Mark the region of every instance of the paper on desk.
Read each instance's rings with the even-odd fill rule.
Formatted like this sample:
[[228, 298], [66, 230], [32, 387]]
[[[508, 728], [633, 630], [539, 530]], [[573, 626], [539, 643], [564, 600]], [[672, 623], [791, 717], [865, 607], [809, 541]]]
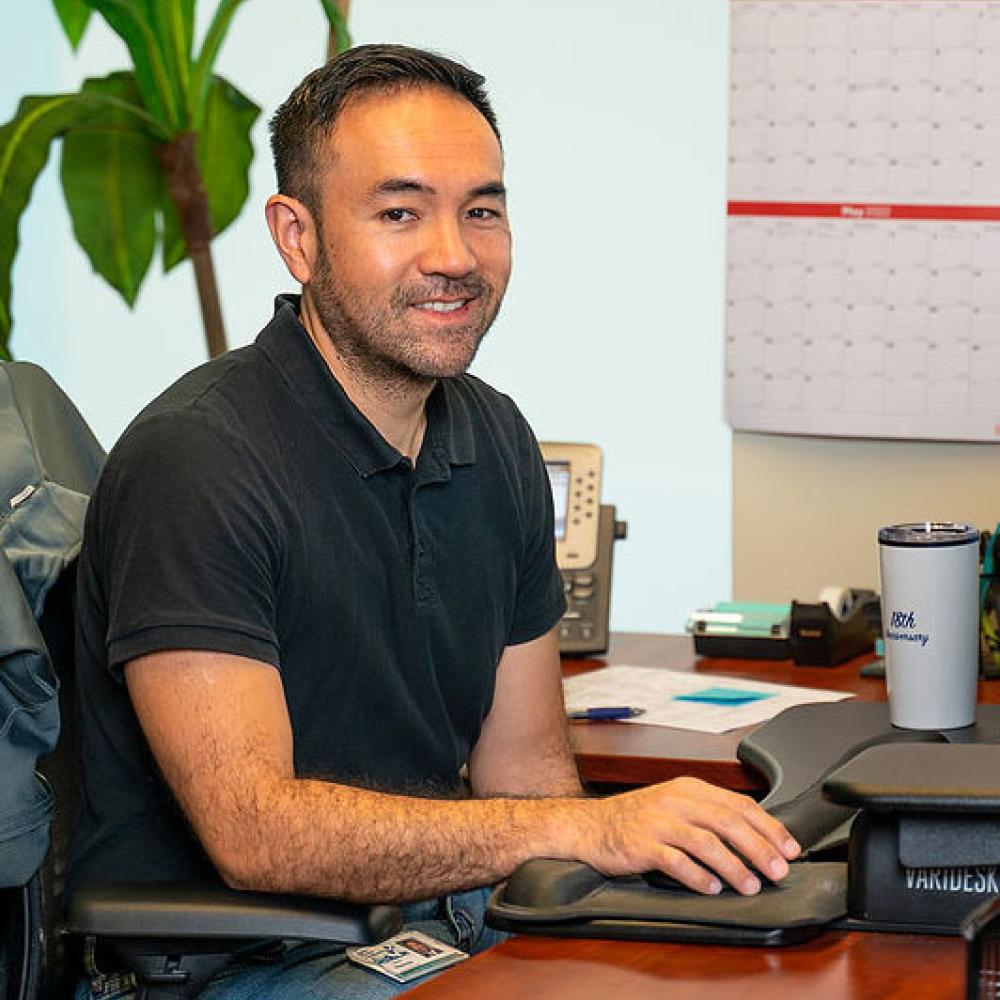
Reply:
[[[564, 679], [564, 688], [567, 712], [600, 706], [625, 705], [646, 710], [642, 716], [621, 721], [633, 724], [651, 724], [712, 733], [720, 733], [765, 721], [796, 705], [821, 702], [835, 702], [852, 696], [844, 692], [776, 684], [735, 678], [650, 667], [615, 665]], [[675, 700], [678, 695], [689, 696], [694, 693], [718, 688], [720, 683], [725, 685], [725, 691], [742, 690], [767, 697], [741, 703], [709, 701]]]

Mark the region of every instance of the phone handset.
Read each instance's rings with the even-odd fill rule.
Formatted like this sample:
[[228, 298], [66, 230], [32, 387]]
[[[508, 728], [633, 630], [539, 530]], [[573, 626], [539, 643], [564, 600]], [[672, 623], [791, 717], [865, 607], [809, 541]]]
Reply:
[[552, 488], [555, 519], [556, 559], [562, 574], [567, 601], [567, 610], [560, 624], [560, 649], [564, 654], [579, 655], [606, 652], [608, 644], [612, 550], [615, 539], [625, 537], [625, 523], [615, 521], [615, 507], [601, 504], [602, 452], [597, 445], [560, 442], [539, 442]]

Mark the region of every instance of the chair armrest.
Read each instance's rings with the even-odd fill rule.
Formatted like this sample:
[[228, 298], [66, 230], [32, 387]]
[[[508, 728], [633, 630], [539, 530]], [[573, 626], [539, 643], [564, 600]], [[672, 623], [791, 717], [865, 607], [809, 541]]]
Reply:
[[230, 890], [222, 885], [158, 882], [104, 885], [81, 888], [74, 893], [69, 908], [69, 931], [85, 937], [91, 950], [103, 942], [119, 964], [115, 967], [134, 972], [145, 1000], [193, 1000], [216, 974], [238, 957], [283, 941], [325, 942], [346, 947], [374, 943], [397, 933], [403, 922], [398, 906], [363, 906], [310, 897]]
[[113, 884], [80, 888], [74, 893], [68, 912], [73, 932], [105, 938], [230, 939], [234, 941], [273, 938], [334, 942], [349, 945], [371, 944], [393, 935], [403, 923], [399, 907], [382, 905], [366, 906], [309, 897], [232, 890], [220, 885], [163, 882], [134, 884]]

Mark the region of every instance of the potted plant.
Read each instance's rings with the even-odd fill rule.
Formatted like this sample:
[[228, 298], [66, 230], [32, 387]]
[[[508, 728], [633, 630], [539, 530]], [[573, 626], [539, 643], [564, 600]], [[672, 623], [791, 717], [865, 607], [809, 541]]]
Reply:
[[[248, 172], [254, 153], [249, 133], [261, 109], [248, 97], [212, 70], [241, 0], [220, 0], [199, 46], [194, 45], [195, 0], [52, 0], [60, 22], [75, 51], [93, 14], [99, 15], [124, 42], [131, 58], [132, 68], [85, 81], [77, 93], [24, 96], [13, 118], [0, 128], [0, 358], [10, 358], [12, 271], [18, 244], [18, 228], [36, 180], [47, 162], [52, 144], [61, 139], [61, 182], [75, 237], [96, 270], [132, 306], [158, 246], [165, 271], [188, 258], [193, 264], [209, 356], [225, 352], [226, 340], [210, 242], [238, 216], [249, 194]], [[351, 44], [346, 26], [348, 0], [320, 0], [331, 30], [330, 53], [342, 50]]]

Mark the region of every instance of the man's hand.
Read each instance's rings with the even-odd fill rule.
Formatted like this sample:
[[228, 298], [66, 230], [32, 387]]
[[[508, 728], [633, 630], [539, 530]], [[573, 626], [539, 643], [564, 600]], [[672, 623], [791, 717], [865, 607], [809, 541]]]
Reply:
[[694, 890], [714, 894], [723, 889], [719, 877], [747, 896], [760, 890], [761, 882], [747, 865], [771, 880], [779, 880], [788, 873], [788, 860], [797, 857], [801, 849], [783, 826], [751, 799], [692, 778], [679, 779], [589, 803], [590, 817], [580, 828], [581, 842], [574, 854], [607, 875], [619, 875], [659, 869]]

